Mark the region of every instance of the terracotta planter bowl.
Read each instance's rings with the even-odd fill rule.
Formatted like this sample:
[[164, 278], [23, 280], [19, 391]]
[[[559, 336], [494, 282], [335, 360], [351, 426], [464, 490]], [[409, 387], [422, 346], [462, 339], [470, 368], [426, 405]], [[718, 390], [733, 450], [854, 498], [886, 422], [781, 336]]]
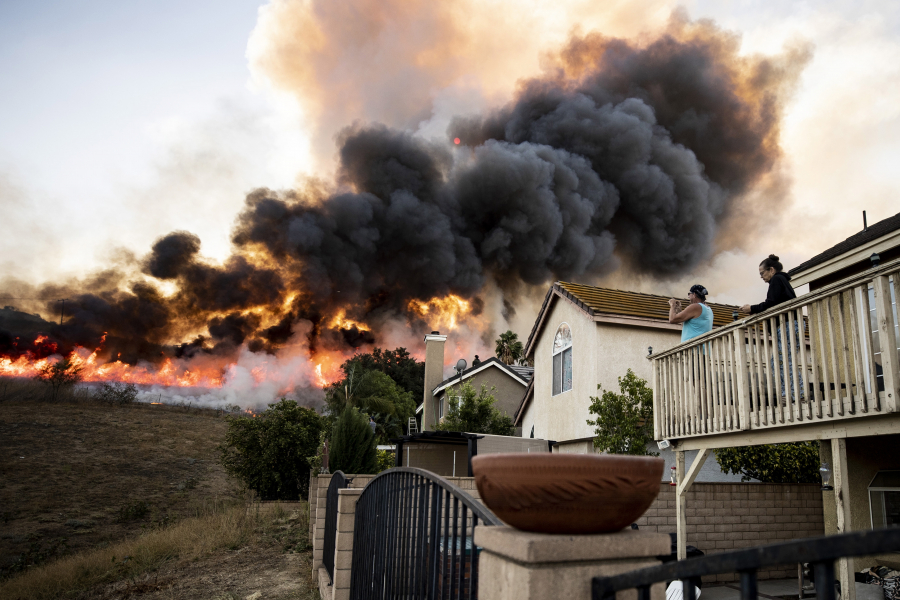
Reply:
[[471, 462], [477, 487], [485, 504], [502, 520], [515, 528], [531, 532], [582, 534], [619, 531], [637, 520], [650, 506], [660, 491], [664, 462], [662, 458], [615, 455], [542, 454], [515, 453], [474, 456]]

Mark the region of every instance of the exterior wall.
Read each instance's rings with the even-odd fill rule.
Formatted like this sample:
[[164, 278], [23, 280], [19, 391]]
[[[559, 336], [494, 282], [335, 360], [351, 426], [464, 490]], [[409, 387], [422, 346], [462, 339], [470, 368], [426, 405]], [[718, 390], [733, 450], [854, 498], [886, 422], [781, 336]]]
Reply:
[[653, 347], [654, 353], [662, 352], [680, 343], [681, 331], [643, 327], [597, 323], [597, 334], [600, 344], [599, 360], [592, 395], [597, 396], [596, 384], [602, 385], [604, 390], [619, 391], [618, 378], [624, 376], [629, 368], [639, 377], [644, 378], [650, 385], [652, 376], [651, 361], [647, 359], [649, 347]]
[[[468, 474], [468, 444], [424, 444], [408, 443], [403, 446], [402, 466], [406, 466], [424, 469], [445, 477], [454, 475], [454, 469], [457, 476], [464, 476]], [[455, 454], [455, 468], [454, 465], [454, 452]]]
[[[847, 438], [847, 460], [850, 495], [850, 530], [856, 531], [871, 529], [871, 523], [868, 488], [870, 482], [880, 470], [900, 470], [900, 454], [898, 450], [900, 442], [900, 434], [855, 438]], [[853, 570], [857, 572], [875, 565], [885, 565], [895, 569], [900, 569], [900, 554], [894, 553], [888, 555], [856, 557]], [[824, 527], [826, 535], [837, 533], [837, 521], [834, 491], [823, 491]], [[820, 446], [820, 458], [834, 468], [830, 443], [824, 441]]]
[[[680, 331], [595, 322], [566, 300], [560, 299], [553, 303], [534, 350], [534, 397], [529, 408], [535, 427], [535, 437], [553, 440], [563, 443], [569, 440], [580, 440], [593, 436], [593, 429], [586, 422], [589, 418], [590, 397], [603, 393], [596, 388], [599, 383], [605, 390], [619, 391], [618, 377], [624, 376], [629, 367], [637, 375], [651, 382], [651, 363], [646, 359], [648, 346], [653, 346], [655, 354], [680, 343]], [[564, 321], [571, 327], [573, 344], [573, 390], [552, 397], [552, 343], [558, 327]], [[531, 424], [524, 418], [522, 435], [530, 436]], [[579, 447], [592, 452], [592, 445], [579, 443]]]
[[[686, 495], [687, 544], [694, 546], [708, 555], [731, 550], [758, 546], [823, 535], [825, 530], [823, 515], [822, 494], [817, 484], [708, 483], [694, 483]], [[655, 502], [637, 522], [640, 530], [672, 533], [676, 532], [676, 516], [674, 487], [664, 483]], [[796, 578], [796, 563], [759, 571], [760, 579]], [[704, 581], [737, 581], [736, 573], [704, 578]]]
[[[598, 362], [596, 324], [579, 309], [566, 300], [560, 299], [553, 303], [534, 349], [534, 389], [535, 437], [559, 441], [589, 437], [593, 433], [586, 423], [590, 395], [596, 393], [596, 378], [594, 374]], [[552, 350], [553, 340], [559, 325], [564, 322], [568, 324], [572, 332], [573, 362], [573, 389], [552, 397]]]
[[[496, 401], [494, 406], [509, 416], [513, 417], [522, 399], [526, 386], [520, 383], [507, 374], [503, 372], [497, 367], [491, 367], [463, 380], [469, 382], [478, 393], [484, 384], [489, 391], [492, 386], [496, 388], [493, 394]], [[450, 387], [440, 392], [436, 399], [443, 403], [444, 410], [443, 414], [447, 414], [449, 407], [449, 393], [454, 388]]]
[[532, 428], [535, 428], [535, 435], [536, 437], [535, 416], [536, 413], [534, 408], [535, 404], [533, 397], [524, 408], [524, 412], [520, 420], [521, 426], [521, 430], [520, 435], [523, 437], [531, 437], [532, 432]]

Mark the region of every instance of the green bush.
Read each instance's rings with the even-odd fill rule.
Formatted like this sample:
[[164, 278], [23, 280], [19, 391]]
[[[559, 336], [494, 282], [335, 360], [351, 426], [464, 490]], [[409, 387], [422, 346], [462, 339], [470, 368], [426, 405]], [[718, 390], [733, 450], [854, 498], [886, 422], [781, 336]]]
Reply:
[[[648, 452], [647, 445], [653, 441], [653, 414], [652, 391], [647, 385], [646, 381], [638, 377], [629, 368], [625, 376], [618, 378], [620, 393], [605, 390], [600, 397], [591, 397], [590, 413], [598, 417], [594, 420], [588, 420], [587, 424], [595, 427], [594, 447], [599, 451], [614, 454], [649, 455], [655, 456], [659, 453]], [[598, 390], [603, 389], [598, 384]]]
[[379, 473], [394, 467], [396, 462], [395, 453], [389, 450], [377, 450], [377, 472]]
[[495, 388], [488, 391], [487, 386], [483, 384], [478, 394], [468, 380], [461, 385], [448, 392], [450, 397], [448, 413], [435, 429], [442, 431], [453, 431], [510, 436], [514, 434], [516, 428], [511, 418], [494, 407], [495, 399], [492, 393]]
[[753, 479], [768, 483], [820, 483], [818, 442], [799, 442], [793, 443], [726, 448], [715, 450], [717, 462], [725, 473], [741, 474], [743, 482]]
[[348, 474], [375, 474], [378, 468], [375, 436], [368, 422], [368, 417], [354, 407], [346, 407], [335, 422], [332, 431], [328, 466], [331, 473], [339, 470]]
[[270, 405], [265, 412], [255, 417], [250, 416], [226, 415], [228, 426], [224, 443], [220, 447], [222, 463], [228, 473], [236, 477], [264, 500], [296, 500], [307, 494], [310, 471], [309, 457], [315, 455], [323, 426], [323, 419], [314, 410], [300, 406], [293, 400], [283, 399], [277, 403]]

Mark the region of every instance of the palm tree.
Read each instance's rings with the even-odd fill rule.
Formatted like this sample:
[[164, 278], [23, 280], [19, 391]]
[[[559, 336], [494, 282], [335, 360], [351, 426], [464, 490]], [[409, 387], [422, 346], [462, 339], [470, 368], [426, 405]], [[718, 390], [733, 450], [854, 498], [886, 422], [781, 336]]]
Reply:
[[509, 330], [507, 332], [501, 333], [499, 337], [496, 341], [496, 356], [507, 365], [511, 365], [517, 363], [523, 358], [524, 348], [522, 342], [518, 340], [517, 334]]

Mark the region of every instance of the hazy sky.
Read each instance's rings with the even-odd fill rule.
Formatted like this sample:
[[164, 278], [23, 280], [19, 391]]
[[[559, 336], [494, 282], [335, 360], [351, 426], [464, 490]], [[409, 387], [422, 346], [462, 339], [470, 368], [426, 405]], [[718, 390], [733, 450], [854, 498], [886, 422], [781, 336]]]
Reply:
[[[742, 36], [743, 52], [775, 54], [792, 45], [812, 43], [813, 51], [783, 122], [784, 173], [792, 182], [784, 210], [746, 251], [719, 255], [684, 281], [702, 280], [717, 302], [759, 301], [766, 290], [756, 275], [756, 263], [770, 251], [780, 254], [788, 268], [861, 229], [861, 210], [868, 210], [870, 223], [900, 212], [900, 2], [677, 2], [642, 0], [627, 2], [459, 2], [446, 10], [402, 0], [348, 0], [334, 4], [332, 39], [316, 38], [305, 21], [314, 2], [276, 0], [266, 6], [252, 0], [6, 2], [0, 3], [0, 72], [4, 83], [0, 101], [0, 275], [36, 282], [80, 276], [119, 260], [123, 250], [143, 255], [156, 237], [178, 228], [200, 234], [206, 256], [225, 257], [231, 225], [247, 191], [257, 187], [287, 188], [304, 175], [328, 175], [335, 130], [355, 119], [377, 119], [412, 127], [424, 135], [440, 136], [452, 114], [486, 109], [509, 98], [518, 79], [539, 73], [543, 58], [575, 29], [631, 37], [664, 25], [673, 10], [682, 6], [692, 19], [707, 18]], [[363, 45], [355, 43], [370, 32], [338, 12], [349, 6], [348, 14], [377, 14], [382, 21], [398, 18], [396, 32], [381, 24], [381, 35]], [[329, 59], [309, 66], [302, 57], [326, 47]], [[652, 282], [632, 282], [631, 287], [666, 293]]]

